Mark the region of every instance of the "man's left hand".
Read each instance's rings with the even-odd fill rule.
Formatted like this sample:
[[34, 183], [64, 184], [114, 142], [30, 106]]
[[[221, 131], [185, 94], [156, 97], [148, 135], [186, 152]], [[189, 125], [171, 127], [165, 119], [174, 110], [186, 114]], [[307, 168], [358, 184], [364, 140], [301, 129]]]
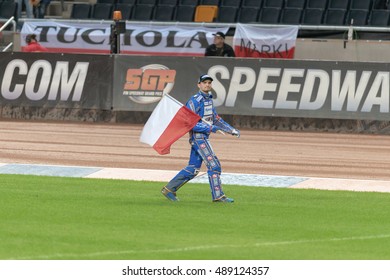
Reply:
[[237, 137], [238, 139], [240, 136], [240, 131], [236, 129], [233, 129], [232, 134], [231, 132], [232, 135]]

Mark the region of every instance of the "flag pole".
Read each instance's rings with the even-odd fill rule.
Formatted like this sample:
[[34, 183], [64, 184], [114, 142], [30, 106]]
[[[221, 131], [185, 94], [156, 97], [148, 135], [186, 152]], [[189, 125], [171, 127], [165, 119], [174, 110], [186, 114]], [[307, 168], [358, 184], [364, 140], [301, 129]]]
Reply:
[[164, 93], [163, 96], [165, 96], [169, 98], [176, 103], [181, 106], [183, 106], [183, 104], [168, 94], [166, 93]]

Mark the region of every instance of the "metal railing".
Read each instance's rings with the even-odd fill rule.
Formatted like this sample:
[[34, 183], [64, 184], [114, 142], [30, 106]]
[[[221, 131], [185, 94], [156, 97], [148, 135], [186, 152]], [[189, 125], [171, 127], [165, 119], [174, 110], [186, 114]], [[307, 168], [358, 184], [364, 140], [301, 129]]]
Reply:
[[9, 51], [7, 50], [9, 49], [13, 46], [13, 42], [9, 43], [2, 51], [3, 52]]
[[0, 23], [5, 22], [0, 28], [0, 32], [2, 32], [6, 27], [7, 29], [8, 25], [12, 24], [12, 31], [15, 32], [16, 30], [16, 20], [15, 22], [13, 15], [11, 18], [7, 20], [1, 19], [0, 18]]
[[[0, 32], [1, 32], [6, 29], [9, 25], [12, 25], [12, 32], [15, 33], [16, 31], [16, 20], [15, 22], [13, 15], [10, 19], [6, 20], [1, 20], [0, 18], [0, 23], [4, 23], [0, 28]], [[7, 45], [7, 46], [2, 49], [2, 52], [4, 52], [11, 48], [13, 46], [13, 42], [12, 42]]]
[[[299, 30], [310, 31], [349, 31], [352, 27], [353, 31], [365, 32], [383, 32], [387, 33], [390, 32], [390, 27], [359, 26], [355, 26], [345, 25], [341, 26], [325, 25], [297, 25]], [[125, 21], [128, 23], [149, 25], [148, 24], [164, 26], [172, 25], [173, 26], [190, 26], [197, 27], [195, 26], [216, 27], [228, 27], [235, 30], [237, 23], [228, 23], [206, 22], [172, 22], [150, 21]], [[75, 22], [84, 24], [95, 23], [113, 23], [113, 20], [96, 20], [88, 19], [84, 20], [76, 19], [49, 19], [50, 21], [63, 22], [61, 23], [71, 22]], [[272, 28], [279, 27], [291, 26], [292, 25], [280, 24], [268, 24], [250, 23], [246, 23], [247, 25], [256, 26], [268, 27]], [[23, 18], [19, 20], [20, 22], [31, 21], [41, 21], [42, 19]]]

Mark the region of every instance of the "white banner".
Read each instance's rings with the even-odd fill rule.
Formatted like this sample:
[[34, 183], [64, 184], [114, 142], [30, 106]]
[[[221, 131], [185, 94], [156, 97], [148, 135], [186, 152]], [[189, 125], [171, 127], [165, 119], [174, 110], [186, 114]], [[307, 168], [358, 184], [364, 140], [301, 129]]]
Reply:
[[[120, 35], [120, 53], [125, 54], [161, 55], [174, 56], [179, 54], [182, 56], [204, 56], [205, 49], [208, 45], [213, 43], [213, 33], [220, 31], [225, 33], [228, 31], [228, 27], [218, 29], [199, 26], [195, 28], [192, 26], [164, 26], [152, 24], [142, 24], [126, 23], [126, 33]], [[95, 23], [66, 22], [52, 21], [48, 20], [42, 21], [30, 21], [26, 20], [21, 31], [21, 47], [26, 45], [25, 39], [28, 34], [36, 34], [39, 42], [51, 52], [74, 53], [110, 53], [110, 32], [111, 28], [110, 23], [99, 22]]]
[[298, 32], [298, 26], [280, 27], [273, 28], [265, 27], [257, 27], [241, 24], [237, 24], [233, 42], [236, 57], [252, 57], [275, 58], [294, 58], [295, 45]]

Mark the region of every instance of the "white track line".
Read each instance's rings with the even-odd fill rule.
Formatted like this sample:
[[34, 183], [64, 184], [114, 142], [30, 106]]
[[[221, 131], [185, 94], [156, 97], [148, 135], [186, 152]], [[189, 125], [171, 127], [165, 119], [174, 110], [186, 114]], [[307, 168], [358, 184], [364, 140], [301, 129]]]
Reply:
[[[367, 192], [377, 192], [390, 193], [390, 180], [368, 180], [329, 178], [325, 178], [297, 176], [270, 175], [262, 174], [249, 174], [227, 173], [223, 173], [223, 176], [229, 175], [232, 176], [253, 176], [254, 179], [257, 176], [266, 177], [267, 184], [274, 180], [274, 184], [273, 187], [280, 187], [285, 185], [278, 186], [281, 182], [277, 181], [284, 178], [299, 178], [304, 180], [300, 182], [291, 182], [291, 184], [285, 187], [300, 189], [341, 190]], [[37, 164], [30, 164], [32, 165], [54, 167], [77, 168], [89, 168], [98, 170], [88, 175], [82, 177], [87, 178], [112, 179], [137, 180], [141, 180], [167, 182], [176, 175], [178, 171], [166, 170], [133, 169], [129, 168], [115, 168], [93, 167], [72, 166]], [[196, 178], [206, 177], [207, 173], [205, 172], [199, 174]], [[5, 163], [0, 163], [0, 167], [9, 165]]]
[[101, 256], [133, 254], [146, 253], [171, 253], [191, 251], [205, 250], [209, 250], [223, 248], [237, 248], [254, 247], [271, 246], [290, 245], [306, 243], [313, 243], [332, 242], [347, 241], [362, 240], [377, 239], [390, 238], [390, 234], [381, 234], [383, 235], [362, 236], [348, 237], [325, 239], [299, 240], [291, 241], [268, 242], [264, 242], [242, 245], [206, 245], [200, 246], [166, 249], [138, 250], [114, 251], [108, 251], [91, 253], [83, 254], [58, 254], [48, 255], [32, 256], [28, 256], [21, 258], [9, 258], [9, 260], [45, 260], [61, 258], [91, 258]]
[[289, 188], [304, 189], [310, 189], [333, 190], [355, 191], [359, 191], [378, 192], [390, 192], [390, 181], [380, 180], [361, 180], [351, 179], [329, 178], [316, 178], [314, 177], [298, 183]]

